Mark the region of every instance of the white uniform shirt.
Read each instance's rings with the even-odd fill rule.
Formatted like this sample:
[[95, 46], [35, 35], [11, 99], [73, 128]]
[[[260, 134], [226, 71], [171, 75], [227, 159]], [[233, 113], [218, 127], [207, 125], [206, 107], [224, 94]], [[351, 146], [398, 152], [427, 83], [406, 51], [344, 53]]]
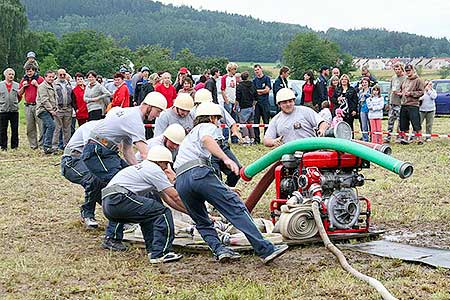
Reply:
[[[229, 128], [235, 124], [237, 123], [225, 109], [223, 106], [220, 106], [222, 112], [223, 118], [221, 118], [219, 122], [222, 124], [226, 124], [228, 127]], [[217, 128], [217, 136], [219, 137], [218, 139], [222, 140], [224, 139], [222, 131], [222, 128]], [[198, 106], [196, 106], [191, 110], [190, 114], [191, 114], [193, 119], [195, 120], [195, 116]]]
[[87, 122], [82, 125], [76, 130], [66, 146], [67, 149], [75, 150], [80, 152], [80, 154], [83, 150], [85, 144], [84, 141], [89, 139], [90, 134], [92, 130], [100, 120], [94, 120], [96, 121], [91, 121]]
[[194, 127], [185, 138], [180, 146], [178, 150], [178, 154], [174, 164], [175, 169], [188, 162], [192, 160], [200, 158], [204, 158], [209, 159], [211, 154], [203, 145], [202, 138], [206, 136], [210, 136], [214, 139], [218, 139], [218, 135], [217, 126], [211, 123], [203, 123]]
[[[148, 149], [149, 150], [155, 146], [161, 146], [165, 147], [164, 142], [164, 135], [158, 135], [160, 136], [156, 136], [153, 138], [149, 139], [146, 141]], [[135, 155], [136, 158], [138, 162], [142, 162], [143, 160], [139, 151]]]
[[108, 184], [107, 187], [111, 186], [115, 184], [125, 188], [137, 194], [145, 194], [146, 192], [153, 191], [161, 192], [165, 189], [174, 186], [169, 181], [163, 170], [156, 164], [147, 160], [145, 160], [136, 165], [129, 166], [119, 171], [111, 180]]
[[287, 114], [281, 111], [270, 121], [268, 128], [264, 136], [273, 139], [283, 136], [283, 142], [288, 142], [299, 139], [316, 136], [315, 130], [324, 119], [317, 113], [308, 107], [302, 106], [295, 106], [293, 113]]
[[[122, 142], [130, 145], [139, 141], [145, 141], [145, 131], [142, 113], [139, 106], [138, 107], [124, 108], [116, 107], [110, 111], [108, 113], [104, 119], [97, 123], [95, 127], [92, 129], [93, 133], [97, 134], [103, 138], [106, 138], [118, 144]], [[87, 139], [83, 142], [87, 143], [89, 139]]]
[[180, 124], [184, 128], [187, 133], [193, 128], [194, 117], [190, 114], [183, 118], [178, 115], [175, 111], [176, 108], [171, 108], [159, 114], [161, 115], [156, 119], [155, 126], [154, 135], [157, 136], [162, 135], [166, 128], [170, 125], [175, 123]]

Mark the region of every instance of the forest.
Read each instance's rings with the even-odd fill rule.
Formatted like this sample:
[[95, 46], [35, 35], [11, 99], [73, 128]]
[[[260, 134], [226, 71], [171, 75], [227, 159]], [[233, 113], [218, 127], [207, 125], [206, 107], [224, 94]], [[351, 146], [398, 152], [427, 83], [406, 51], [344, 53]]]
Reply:
[[[51, 31], [59, 37], [66, 33], [86, 29], [90, 29], [101, 32], [118, 40], [120, 45], [133, 49], [143, 45], [158, 45], [171, 49], [174, 54], [185, 48], [189, 48], [195, 55], [204, 56], [226, 57], [235, 61], [247, 61], [272, 62], [281, 61], [284, 47], [300, 32], [313, 32], [306, 26], [296, 25], [279, 22], [266, 22], [250, 17], [233, 14], [194, 9], [186, 6], [177, 7], [146, 0], [20, 0], [26, 7], [30, 31]], [[450, 42], [444, 38], [439, 39], [406, 33], [394, 32], [381, 29], [371, 29], [343, 30], [331, 28], [325, 32], [316, 32], [320, 37], [337, 43], [342, 51], [358, 57], [417, 57], [450, 56]]]

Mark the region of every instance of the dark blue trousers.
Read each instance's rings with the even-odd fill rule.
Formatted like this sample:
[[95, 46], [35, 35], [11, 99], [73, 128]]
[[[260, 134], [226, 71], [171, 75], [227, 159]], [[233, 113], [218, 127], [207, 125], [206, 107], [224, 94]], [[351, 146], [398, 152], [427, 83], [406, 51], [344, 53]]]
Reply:
[[[97, 143], [88, 143], [84, 148], [81, 158], [91, 173], [98, 177], [105, 185], [122, 169], [129, 165], [122, 159], [120, 157], [116, 151], [113, 151]], [[105, 236], [117, 240], [123, 240], [123, 224], [121, 224], [110, 221], [107, 226]]]
[[[232, 187], [236, 186], [240, 178], [240, 176], [233, 173], [223, 162], [223, 161], [212, 155], [211, 160], [211, 164], [220, 180], [222, 180], [222, 176], [221, 172], [223, 172], [227, 177], [226, 182], [225, 182], [228, 186]], [[239, 170], [242, 166], [237, 158], [231, 150], [228, 143], [226, 142], [222, 142], [224, 143], [220, 144], [221, 148], [226, 155], [238, 165]]]
[[101, 190], [106, 186], [103, 182], [90, 172], [84, 163], [80, 158], [71, 156], [63, 156], [61, 162], [61, 174], [68, 180], [73, 183], [81, 185], [85, 190], [85, 203], [81, 207], [81, 213], [82, 217], [89, 217], [94, 218], [95, 214], [95, 210], [96, 202], [101, 203]]
[[177, 176], [176, 184], [176, 188], [191, 217], [195, 221], [197, 229], [204, 240], [215, 254], [220, 249], [225, 246], [220, 241], [212, 222], [209, 217], [206, 209], [205, 202], [209, 203], [213, 206], [234, 226], [245, 234], [258, 256], [265, 257], [271, 254], [274, 250], [273, 244], [263, 238], [253, 221], [246, 207], [236, 193], [232, 191], [221, 182], [215, 174], [213, 169], [209, 167], [196, 167]]
[[158, 258], [171, 251], [174, 238], [174, 227], [172, 215], [170, 209], [163, 205], [159, 197], [151, 198], [137, 195], [131, 192], [126, 194], [120, 193], [112, 194], [103, 198], [103, 212], [108, 219], [116, 224], [129, 223], [136, 223], [140, 224], [145, 242], [147, 252], [150, 253], [152, 258]]

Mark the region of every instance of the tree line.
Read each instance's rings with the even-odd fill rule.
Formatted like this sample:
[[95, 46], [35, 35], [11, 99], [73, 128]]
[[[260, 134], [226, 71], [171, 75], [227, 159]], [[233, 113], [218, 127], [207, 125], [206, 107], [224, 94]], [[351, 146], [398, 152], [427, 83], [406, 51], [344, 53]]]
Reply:
[[[308, 27], [274, 22], [266, 22], [250, 17], [233, 14], [194, 9], [187, 7], [176, 7], [146, 0], [23, 0], [30, 22], [30, 29], [36, 31], [52, 31], [59, 37], [68, 32], [89, 29], [104, 33], [118, 40], [120, 45], [135, 49], [143, 45], [161, 45], [170, 49], [175, 53], [187, 47], [198, 56], [213, 56], [226, 57], [235, 61], [249, 61], [274, 62], [282, 60], [283, 48], [300, 32], [313, 32]], [[417, 57], [450, 56], [450, 42], [444, 38], [439, 39], [378, 29], [342, 30], [332, 28], [325, 32], [316, 32], [323, 38], [337, 43], [342, 51], [358, 57]]]

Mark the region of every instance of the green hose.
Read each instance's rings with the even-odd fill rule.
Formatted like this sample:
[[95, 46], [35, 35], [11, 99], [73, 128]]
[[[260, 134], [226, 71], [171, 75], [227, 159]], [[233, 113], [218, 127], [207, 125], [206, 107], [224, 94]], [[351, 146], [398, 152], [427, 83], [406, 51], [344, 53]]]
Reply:
[[297, 151], [311, 151], [323, 149], [334, 150], [349, 153], [376, 164], [397, 174], [402, 178], [407, 178], [411, 176], [413, 172], [413, 165], [407, 162], [403, 162], [381, 152], [371, 149], [366, 146], [344, 139], [321, 137], [322, 138], [313, 137], [292, 141], [276, 148], [241, 170], [241, 176], [244, 180], [249, 181], [257, 174], [275, 162], [281, 159], [282, 155], [287, 154], [291, 154]]

